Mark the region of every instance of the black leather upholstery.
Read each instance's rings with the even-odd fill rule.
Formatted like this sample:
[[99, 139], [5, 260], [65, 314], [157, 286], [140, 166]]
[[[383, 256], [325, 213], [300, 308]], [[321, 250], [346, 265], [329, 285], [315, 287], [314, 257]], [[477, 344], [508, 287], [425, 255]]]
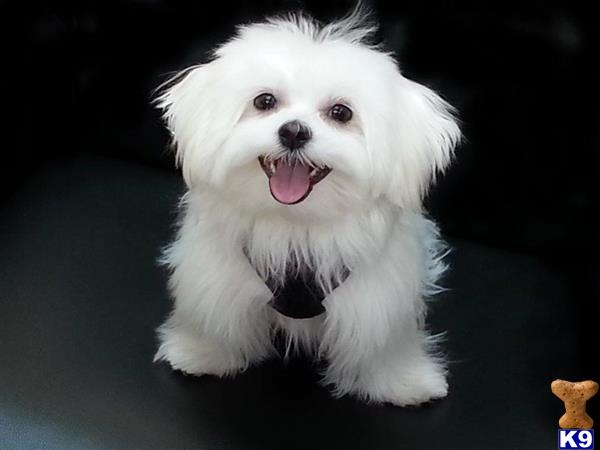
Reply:
[[[155, 346], [154, 330], [169, 310], [163, 271], [155, 263], [160, 247], [169, 240], [177, 197], [182, 187], [177, 175], [162, 169], [84, 154], [80, 157], [46, 165], [30, 177], [24, 186], [6, 202], [0, 212], [2, 260], [0, 272], [0, 448], [46, 448], [277, 449], [337, 448], [391, 449], [465, 448], [469, 449], [554, 448], [561, 402], [549, 392], [549, 382], [555, 378], [579, 379], [592, 376], [592, 355], [598, 355], [589, 335], [597, 321], [577, 305], [593, 300], [581, 298], [577, 271], [572, 264], [452, 239], [451, 271], [444, 284], [453, 287], [433, 304], [430, 323], [434, 332], [447, 331], [446, 347], [452, 360], [449, 398], [423, 407], [405, 409], [364, 405], [350, 398], [332, 399], [318, 381], [315, 368], [305, 361], [271, 361], [232, 380], [187, 377], [151, 362]], [[591, 401], [591, 414], [599, 410]]]

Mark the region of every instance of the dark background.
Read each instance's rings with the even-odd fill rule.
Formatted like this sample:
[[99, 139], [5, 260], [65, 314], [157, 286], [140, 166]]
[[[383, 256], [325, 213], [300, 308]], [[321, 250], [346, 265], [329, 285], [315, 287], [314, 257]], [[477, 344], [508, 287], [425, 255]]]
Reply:
[[[456, 163], [430, 198], [430, 210], [449, 233], [506, 246], [546, 252], [579, 252], [577, 259], [591, 259], [599, 242], [599, 226], [593, 215], [599, 199], [600, 133], [598, 47], [598, 16], [582, 2], [547, 2], [530, 0], [521, 2], [369, 1], [381, 25], [380, 40], [398, 56], [404, 74], [435, 89], [458, 108], [466, 140], [457, 153]], [[9, 191], [15, 178], [44, 159], [76, 152], [98, 152], [172, 168], [172, 156], [166, 147], [167, 137], [158, 115], [150, 106], [152, 91], [171, 73], [203, 60], [209, 50], [232, 34], [234, 25], [302, 7], [325, 22], [350, 10], [353, 1], [268, 1], [232, 2], [125, 1], [30, 4], [22, 1], [5, 25], [18, 28], [4, 44], [16, 55], [4, 74], [15, 79], [4, 86], [17, 100], [4, 107], [13, 115], [12, 137], [18, 136], [18, 147], [8, 151], [18, 164], [5, 168]]]
[[[583, 1], [540, 2], [368, 1], [381, 25], [379, 37], [398, 57], [404, 74], [440, 92], [459, 112], [465, 139], [450, 170], [433, 190], [426, 204], [455, 249], [448, 284], [454, 291], [435, 307], [431, 322], [435, 331], [449, 330], [448, 352], [456, 363], [450, 398], [420, 413], [364, 407], [350, 400], [331, 402], [324, 391], [316, 391], [311, 369], [271, 366], [225, 382], [173, 378], [168, 369], [149, 365], [154, 346], [152, 331], [169, 309], [163, 275], [153, 262], [171, 235], [176, 199], [182, 191], [160, 117], [150, 104], [152, 91], [173, 72], [206, 59], [209, 50], [232, 34], [236, 24], [301, 7], [325, 22], [351, 9], [352, 1], [317, 1], [187, 2], [142, 0], [117, 2], [3, 2], [1, 18], [4, 136], [0, 169], [0, 290], [4, 335], [1, 339], [0, 416], [7, 404], [35, 423], [61, 423], [67, 434], [40, 438], [66, 449], [71, 430], [118, 448], [135, 448], [147, 439], [164, 443], [211, 442], [215, 448], [266, 448], [270, 445], [253, 427], [264, 412], [252, 410], [252, 403], [263, 404], [279, 439], [292, 429], [298, 448], [309, 448], [307, 430], [289, 424], [287, 405], [296, 404], [295, 419], [332, 435], [323, 442], [344, 442], [345, 448], [419, 447], [411, 431], [425, 427], [424, 434], [439, 444], [427, 426], [437, 427], [450, 448], [517, 448], [519, 432], [553, 441], [561, 404], [548, 394], [548, 382], [554, 377], [598, 379], [600, 297], [599, 232], [600, 166], [599, 16]], [[8, 433], [0, 424], [0, 437], [14, 438], [11, 448], [36, 441], [35, 427], [14, 437], [10, 430], [21, 430], [10, 413]], [[476, 425], [482, 433], [470, 435], [471, 447], [456, 434], [457, 428]], [[483, 388], [487, 379], [512, 388], [491, 395]], [[518, 403], [521, 420], [506, 412]], [[589, 405], [599, 421], [597, 399]], [[315, 410], [329, 416], [310, 421]], [[197, 427], [211, 432], [199, 439]], [[69, 444], [82, 449], [87, 440]]]

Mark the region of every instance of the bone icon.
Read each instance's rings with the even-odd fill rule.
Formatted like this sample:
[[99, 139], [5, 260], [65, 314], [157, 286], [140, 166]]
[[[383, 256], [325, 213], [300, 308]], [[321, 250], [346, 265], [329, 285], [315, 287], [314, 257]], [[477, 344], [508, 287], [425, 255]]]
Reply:
[[598, 392], [599, 387], [598, 383], [590, 380], [579, 382], [570, 382], [562, 380], [556, 380], [551, 383], [551, 389], [554, 394], [564, 402], [566, 412], [559, 420], [559, 426], [564, 429], [591, 429], [593, 426], [593, 420], [586, 412], [586, 402]]

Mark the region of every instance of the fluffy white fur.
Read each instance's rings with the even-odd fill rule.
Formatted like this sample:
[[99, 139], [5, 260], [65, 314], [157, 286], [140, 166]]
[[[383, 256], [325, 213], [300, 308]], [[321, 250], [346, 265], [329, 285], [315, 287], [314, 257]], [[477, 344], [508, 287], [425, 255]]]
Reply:
[[[393, 57], [366, 42], [374, 30], [358, 11], [342, 20], [323, 27], [301, 14], [240, 27], [236, 36], [216, 50], [212, 62], [183, 71], [162, 91], [158, 100], [174, 139], [177, 155], [188, 189], [182, 201], [182, 219], [177, 237], [163, 258], [171, 271], [170, 286], [176, 304], [170, 317], [159, 329], [160, 346], [154, 359], [168, 361], [173, 368], [192, 374], [233, 375], [275, 354], [271, 338], [280, 331], [287, 336], [288, 351], [304, 350], [328, 362], [322, 379], [336, 395], [354, 394], [368, 401], [411, 405], [446, 396], [448, 388], [443, 360], [432, 353], [433, 340], [424, 329], [425, 299], [436, 291], [436, 281], [444, 270], [443, 249], [436, 226], [422, 214], [422, 199], [437, 172], [447, 167], [460, 134], [450, 106], [431, 90], [402, 76]], [[314, 136], [301, 155], [313, 162], [333, 169], [299, 205], [282, 205], [271, 197], [266, 177], [257, 160], [260, 155], [280, 156], [277, 131], [286, 120], [300, 119], [310, 126]], [[297, 261], [314, 269], [319, 283], [327, 293], [325, 314], [309, 319], [289, 319], [267, 305], [272, 296], [263, 279], [282, 276]], [[330, 106], [343, 100], [355, 114], [347, 124], [333, 123], [326, 113]], [[253, 98], [264, 91], [276, 94], [279, 104], [267, 114], [254, 110]], [[330, 282], [340, 278], [344, 267], [350, 268], [351, 275], [334, 290]]]

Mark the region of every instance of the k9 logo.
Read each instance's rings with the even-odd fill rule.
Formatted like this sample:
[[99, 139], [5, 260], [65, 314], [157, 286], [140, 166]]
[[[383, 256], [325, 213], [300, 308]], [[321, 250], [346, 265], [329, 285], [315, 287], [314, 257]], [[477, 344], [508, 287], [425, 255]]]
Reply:
[[594, 430], [592, 429], [587, 430], [571, 429], [561, 429], [559, 432], [559, 449], [594, 449]]

